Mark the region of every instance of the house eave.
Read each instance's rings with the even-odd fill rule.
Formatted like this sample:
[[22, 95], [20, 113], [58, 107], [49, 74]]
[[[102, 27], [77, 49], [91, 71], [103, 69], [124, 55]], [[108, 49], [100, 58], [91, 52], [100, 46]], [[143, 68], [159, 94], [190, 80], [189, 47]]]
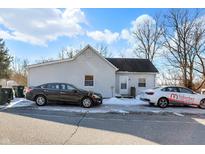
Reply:
[[159, 72], [136, 72], [122, 71], [118, 71], [115, 73], [126, 74], [137, 74], [135, 73], [140, 74], [159, 74]]

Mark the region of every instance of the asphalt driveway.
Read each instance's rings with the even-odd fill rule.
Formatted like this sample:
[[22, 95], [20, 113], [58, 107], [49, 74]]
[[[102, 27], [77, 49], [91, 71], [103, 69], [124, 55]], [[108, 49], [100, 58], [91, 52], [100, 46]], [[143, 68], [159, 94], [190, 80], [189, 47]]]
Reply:
[[123, 113], [115, 114], [109, 113], [105, 114], [99, 113], [80, 113], [57, 111], [34, 110], [29, 108], [8, 108], [0, 112], [0, 125], [1, 123], [0, 132], [0, 144], [205, 144], [205, 116], [191, 115], [180, 116], [169, 114], [149, 114], [145, 113], [133, 114], [121, 114]]

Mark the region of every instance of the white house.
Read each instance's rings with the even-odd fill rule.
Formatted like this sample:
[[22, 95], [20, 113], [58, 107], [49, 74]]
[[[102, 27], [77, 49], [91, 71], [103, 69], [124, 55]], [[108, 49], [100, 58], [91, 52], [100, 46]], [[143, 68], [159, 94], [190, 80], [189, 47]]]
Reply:
[[82, 89], [94, 91], [100, 93], [105, 97], [111, 97], [117, 94], [125, 95], [129, 95], [131, 87], [136, 87], [136, 93], [138, 93], [142, 90], [155, 87], [155, 81], [156, 75], [158, 71], [155, 67], [150, 61], [146, 59], [126, 58], [105, 58], [98, 53], [94, 48], [88, 45], [71, 59], [67, 59], [59, 60], [38, 64], [28, 65], [28, 86], [35, 86], [46, 83], [53, 82], [61, 82], [73, 84], [77, 87]]

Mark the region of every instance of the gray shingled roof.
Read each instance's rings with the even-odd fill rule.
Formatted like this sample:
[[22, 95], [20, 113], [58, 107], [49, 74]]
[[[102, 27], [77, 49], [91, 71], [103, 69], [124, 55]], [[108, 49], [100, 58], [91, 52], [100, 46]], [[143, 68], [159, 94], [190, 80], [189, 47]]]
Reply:
[[146, 59], [127, 58], [106, 58], [107, 60], [119, 69], [119, 71], [137, 72], [155, 72], [157, 73], [158, 71], [155, 66], [154, 66], [150, 60]]

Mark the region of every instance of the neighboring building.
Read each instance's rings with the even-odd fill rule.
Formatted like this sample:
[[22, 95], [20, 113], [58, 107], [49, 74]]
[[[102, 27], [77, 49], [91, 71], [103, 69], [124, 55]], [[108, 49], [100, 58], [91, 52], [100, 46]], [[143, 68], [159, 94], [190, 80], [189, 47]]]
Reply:
[[88, 45], [83, 49], [75, 56], [71, 59], [67, 59], [59, 60], [38, 64], [28, 65], [28, 86], [36, 86], [44, 83], [55, 82], [61, 82], [70, 83], [80, 88], [97, 92], [101, 93], [105, 97], [111, 97], [115, 95], [115, 94], [128, 95], [130, 94], [130, 88], [135, 86], [137, 94], [144, 89], [151, 88], [155, 87], [155, 83], [156, 75], [158, 71], [155, 67], [150, 61], [146, 59], [122, 58], [105, 58], [98, 53], [94, 48]]
[[0, 86], [2, 86], [4, 88], [12, 88], [13, 86], [17, 86], [18, 84], [16, 81], [12, 80], [0, 79]]

